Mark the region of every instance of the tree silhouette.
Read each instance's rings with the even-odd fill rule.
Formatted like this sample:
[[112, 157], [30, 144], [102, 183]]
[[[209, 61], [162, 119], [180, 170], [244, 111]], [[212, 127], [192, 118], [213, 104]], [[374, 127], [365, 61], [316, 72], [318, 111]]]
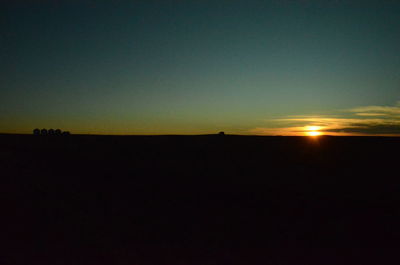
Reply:
[[40, 129], [37, 128], [33, 130], [33, 134], [36, 135], [40, 135], [41, 131], [40, 133]]
[[57, 134], [57, 136], [61, 135], [61, 130], [60, 129], [56, 129], [54, 132], [56, 136]]
[[55, 133], [54, 129], [49, 129], [48, 131], [48, 135], [55, 135]]
[[47, 135], [48, 133], [47, 129], [42, 129], [41, 131], [41, 135]]
[[63, 137], [64, 136], [66, 136], [70, 135], [70, 132], [69, 131], [66, 131], [62, 132]]

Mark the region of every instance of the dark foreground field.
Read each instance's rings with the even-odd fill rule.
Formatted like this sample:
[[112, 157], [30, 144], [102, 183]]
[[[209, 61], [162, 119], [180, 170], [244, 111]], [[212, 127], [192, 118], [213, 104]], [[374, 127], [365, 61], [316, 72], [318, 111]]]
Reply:
[[317, 138], [297, 137], [193, 136], [81, 136], [51, 137], [12, 135], [0, 135], [0, 181], [1, 203], [0, 264], [99, 265], [103, 264], [160, 265], [194, 265], [261, 264], [265, 265], [348, 264], [400, 264], [400, 185], [399, 162], [400, 138], [358, 137], [321, 137]]

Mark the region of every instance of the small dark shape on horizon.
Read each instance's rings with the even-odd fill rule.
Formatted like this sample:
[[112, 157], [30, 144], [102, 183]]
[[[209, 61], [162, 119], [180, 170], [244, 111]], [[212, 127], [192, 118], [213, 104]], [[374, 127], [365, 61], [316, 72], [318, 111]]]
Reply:
[[220, 136], [225, 136], [225, 133], [222, 131], [218, 133]]
[[55, 129], [57, 130], [52, 129], [46, 130], [48, 129], [39, 129], [37, 128], [33, 130], [33, 135], [40, 135], [45, 136], [50, 135], [61, 136], [70, 135], [70, 132], [68, 131], [63, 131], [60, 129]]

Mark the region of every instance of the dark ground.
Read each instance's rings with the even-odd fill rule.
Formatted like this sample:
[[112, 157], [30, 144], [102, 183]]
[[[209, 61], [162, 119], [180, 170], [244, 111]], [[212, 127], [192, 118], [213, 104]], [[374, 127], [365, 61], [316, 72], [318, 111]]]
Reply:
[[1, 201], [0, 264], [99, 265], [103, 264], [162, 265], [215, 265], [242, 264], [246, 265], [323, 264], [400, 264], [400, 185], [399, 162], [400, 138], [360, 137], [261, 137], [239, 136], [58, 136], [0, 135], [0, 196]]

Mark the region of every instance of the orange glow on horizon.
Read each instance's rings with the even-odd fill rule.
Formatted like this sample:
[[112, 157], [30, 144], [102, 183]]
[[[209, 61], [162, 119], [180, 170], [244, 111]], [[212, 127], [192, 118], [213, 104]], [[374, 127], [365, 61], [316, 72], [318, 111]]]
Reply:
[[306, 126], [305, 129], [306, 132], [304, 133], [308, 136], [313, 136], [313, 137], [322, 135], [322, 134], [319, 130], [323, 127], [317, 126]]
[[322, 133], [318, 131], [308, 131], [310, 132], [306, 132], [308, 136], [318, 136], [322, 135]]

